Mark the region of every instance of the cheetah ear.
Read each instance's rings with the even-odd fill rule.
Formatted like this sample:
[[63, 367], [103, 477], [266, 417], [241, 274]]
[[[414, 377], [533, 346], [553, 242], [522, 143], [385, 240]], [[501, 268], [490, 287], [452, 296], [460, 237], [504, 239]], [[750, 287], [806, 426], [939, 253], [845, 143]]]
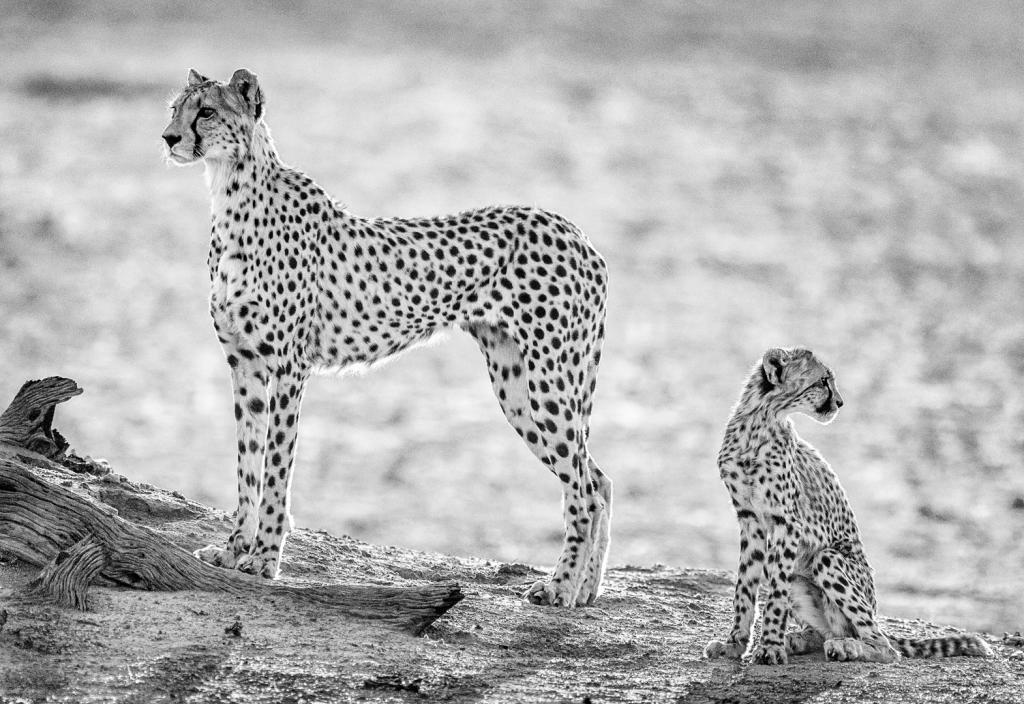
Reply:
[[263, 116], [265, 102], [263, 92], [259, 85], [257, 76], [246, 69], [240, 68], [234, 72], [228, 85], [235, 89], [252, 108], [254, 112], [254, 116], [257, 121]]
[[187, 84], [189, 87], [193, 87], [209, 81], [208, 78], [200, 74], [194, 69], [190, 69], [187, 78]]
[[762, 365], [765, 377], [770, 384], [774, 386], [779, 385], [783, 379], [786, 362], [786, 356], [785, 351], [779, 348], [771, 348], [765, 353], [762, 361]]

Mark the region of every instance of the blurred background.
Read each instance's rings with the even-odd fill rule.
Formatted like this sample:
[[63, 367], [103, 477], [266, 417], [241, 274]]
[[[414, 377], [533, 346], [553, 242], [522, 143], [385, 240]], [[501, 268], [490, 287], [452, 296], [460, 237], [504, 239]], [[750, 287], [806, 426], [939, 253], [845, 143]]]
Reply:
[[[431, 215], [499, 202], [535, 205], [560, 212], [586, 231], [611, 264], [612, 285], [606, 345], [592, 427], [591, 451], [616, 483], [611, 564], [667, 564], [735, 569], [738, 530], [715, 464], [722, 428], [750, 366], [768, 346], [804, 344], [831, 362], [848, 405], [829, 428], [800, 418], [799, 430], [829, 458], [848, 489], [877, 575], [881, 611], [999, 632], [1024, 627], [1024, 434], [1024, 10], [1019, 3], [867, 0], [756, 2], [291, 2], [0, 2], [0, 405], [27, 379], [56, 374], [74, 377], [88, 392], [60, 409], [56, 424], [82, 452], [110, 459], [116, 470], [229, 510], [234, 507], [234, 434], [228, 373], [207, 312], [208, 198], [200, 168], [170, 168], [160, 158], [168, 101], [191, 68], [225, 81], [241, 65], [261, 76], [268, 116], [283, 160], [304, 169], [357, 215]], [[314, 380], [304, 408], [293, 504], [297, 524], [408, 547], [550, 565], [560, 547], [560, 483], [537, 462], [502, 418], [473, 340], [459, 332], [366, 375]]]

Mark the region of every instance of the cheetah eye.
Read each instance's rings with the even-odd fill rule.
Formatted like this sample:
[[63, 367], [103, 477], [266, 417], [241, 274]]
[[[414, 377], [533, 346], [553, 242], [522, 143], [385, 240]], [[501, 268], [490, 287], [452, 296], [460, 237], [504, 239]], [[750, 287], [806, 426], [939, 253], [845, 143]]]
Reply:
[[818, 381], [819, 385], [828, 387], [829, 380], [828, 377], [823, 377]]
[[200, 119], [207, 119], [214, 116], [216, 114], [214, 110], [208, 107], [203, 107], [198, 110], [197, 114]]

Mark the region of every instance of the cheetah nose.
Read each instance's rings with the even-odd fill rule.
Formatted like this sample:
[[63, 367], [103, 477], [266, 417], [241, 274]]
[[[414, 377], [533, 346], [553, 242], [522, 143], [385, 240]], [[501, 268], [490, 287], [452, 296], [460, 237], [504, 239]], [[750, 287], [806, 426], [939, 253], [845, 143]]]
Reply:
[[181, 135], [168, 134], [166, 133], [162, 135], [162, 136], [168, 147], [169, 148], [173, 148], [175, 144], [181, 141]]
[[844, 404], [844, 402], [841, 398], [837, 397], [835, 401], [837, 408], [841, 408]]

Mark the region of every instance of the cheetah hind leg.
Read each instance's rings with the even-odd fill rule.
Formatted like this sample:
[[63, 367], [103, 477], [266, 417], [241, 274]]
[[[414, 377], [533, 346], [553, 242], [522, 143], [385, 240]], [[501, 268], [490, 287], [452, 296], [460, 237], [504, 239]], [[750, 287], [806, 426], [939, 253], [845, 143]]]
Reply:
[[[462, 326], [476, 341], [485, 358], [488, 372], [495, 395], [507, 420], [535, 456], [557, 474], [550, 463], [551, 452], [548, 448], [545, 435], [533, 417], [527, 379], [527, 365], [519, 346], [513, 338], [499, 328], [482, 323], [475, 323]], [[578, 594], [555, 590], [550, 582], [538, 581], [523, 594], [530, 603], [557, 605], [575, 605]], [[596, 596], [596, 584], [588, 598]], [[610, 481], [608, 485], [610, 497]]]
[[826, 659], [836, 661], [859, 661], [864, 662], [891, 663], [900, 659], [899, 655], [887, 642], [882, 643], [851, 637], [844, 637], [840, 638], [829, 638], [824, 641], [824, 648]]
[[803, 630], [790, 632], [785, 635], [785, 648], [790, 655], [799, 655], [823, 651], [826, 638], [823, 634], [830, 633], [824, 605], [824, 596], [819, 588], [809, 577], [802, 573], [804, 566], [798, 565], [798, 572], [790, 578], [790, 601], [791, 611], [794, 621], [805, 626]]
[[[814, 556], [806, 567], [806, 574], [795, 577], [791, 583], [791, 596], [794, 613], [798, 619], [826, 635], [823, 647], [828, 660], [890, 663], [900, 659], [900, 655], [890, 644], [875, 622], [873, 605], [869, 597], [863, 593], [852, 576], [859, 571], [864, 572], [867, 568], [849, 559], [836, 549], [826, 549]], [[836, 584], [847, 585], [843, 594], [834, 592]]]
[[591, 513], [591, 538], [593, 546], [586, 572], [579, 592], [578, 605], [592, 605], [598, 596], [603, 579], [610, 540], [610, 528], [612, 497], [612, 482], [600, 469], [592, 459], [588, 459], [592, 481], [595, 488], [594, 504], [597, 509]]
[[549, 364], [547, 369], [529, 369], [533, 385], [540, 393], [533, 393], [535, 404], [531, 404], [536, 425], [542, 429], [543, 442], [548, 451], [547, 464], [561, 481], [564, 535], [561, 554], [548, 581], [534, 585], [526, 597], [533, 603], [571, 607], [592, 602], [598, 591], [600, 573], [591, 572], [592, 581], [590, 589], [584, 592], [584, 582], [589, 570], [593, 570], [593, 553], [599, 539], [595, 532], [601, 529], [604, 501], [597, 490], [590, 469], [590, 462], [585, 443], [585, 427], [582, 422], [580, 397], [571, 386], [563, 392], [556, 392], [559, 380], [572, 378], [573, 373]]
[[[839, 606], [828, 597], [809, 572], [809, 566], [803, 565], [803, 569], [808, 571], [793, 576], [790, 583], [792, 611], [796, 621], [807, 624], [804, 630], [786, 634], [786, 650], [793, 655], [824, 651], [826, 659], [837, 661], [862, 661], [888, 663], [899, 657], [882, 634], [874, 631], [869, 627], [858, 630]], [[850, 598], [856, 600], [861, 597], [851, 593]]]
[[[594, 488], [596, 509], [591, 516], [592, 521], [591, 526], [593, 545], [591, 557], [580, 592], [580, 603], [588, 605], [593, 604], [599, 594], [600, 586], [603, 579], [610, 542], [610, 528], [612, 513], [612, 481], [598, 466], [590, 456], [587, 450], [588, 464]], [[582, 409], [585, 443], [589, 438], [589, 426], [592, 407], [592, 399], [596, 386], [596, 377], [600, 360], [604, 336], [604, 327], [603, 322], [599, 329], [594, 349], [587, 371], [583, 390], [584, 394]]]

